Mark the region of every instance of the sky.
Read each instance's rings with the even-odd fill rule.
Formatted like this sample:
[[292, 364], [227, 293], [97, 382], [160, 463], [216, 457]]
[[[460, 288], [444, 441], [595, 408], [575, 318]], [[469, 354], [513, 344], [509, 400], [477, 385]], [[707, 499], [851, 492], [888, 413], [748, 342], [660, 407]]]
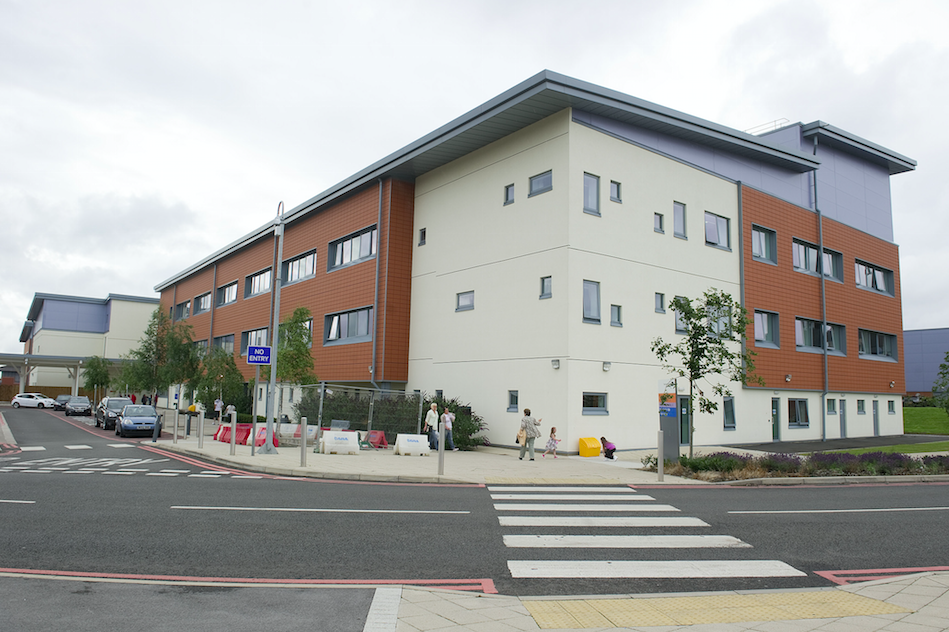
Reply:
[[795, 123], [822, 120], [919, 162], [916, 171], [891, 177], [894, 237], [900, 248], [904, 329], [949, 327], [949, 138], [945, 114], [949, 96], [949, 3], [941, 1], [807, 0], [534, 1], [530, 0], [271, 1], [137, 0], [0, 0], [0, 250], [5, 274], [0, 285], [0, 352], [21, 353], [19, 335], [36, 292], [100, 298], [113, 294], [155, 297], [157, 284], [272, 219], [281, 200], [288, 210], [546, 68], [743, 131], [784, 118]]

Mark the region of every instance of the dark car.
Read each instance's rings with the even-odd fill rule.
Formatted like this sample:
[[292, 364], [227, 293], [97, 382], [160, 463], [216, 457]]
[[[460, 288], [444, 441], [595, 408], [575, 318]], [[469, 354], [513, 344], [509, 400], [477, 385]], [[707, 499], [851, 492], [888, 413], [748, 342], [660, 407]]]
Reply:
[[92, 416], [92, 407], [88, 397], [82, 396], [72, 396], [66, 403], [64, 408], [66, 416], [77, 415]]
[[131, 399], [124, 397], [105, 397], [100, 402], [95, 411], [95, 426], [100, 426], [107, 430], [114, 429], [116, 425], [116, 421], [125, 406], [134, 404]]
[[130, 436], [135, 433], [142, 433], [150, 436], [154, 433], [155, 426], [159, 421], [158, 415], [154, 407], [147, 405], [126, 405], [115, 420], [115, 430], [116, 434], [122, 437]]
[[72, 396], [68, 394], [58, 395], [55, 400], [54, 410], [61, 411], [65, 410], [65, 406], [66, 404]]

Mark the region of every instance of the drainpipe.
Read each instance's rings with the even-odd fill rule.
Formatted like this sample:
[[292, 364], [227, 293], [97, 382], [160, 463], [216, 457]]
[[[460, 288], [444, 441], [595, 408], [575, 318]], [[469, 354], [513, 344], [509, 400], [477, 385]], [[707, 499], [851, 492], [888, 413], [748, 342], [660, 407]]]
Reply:
[[216, 307], [216, 299], [217, 301], [216, 290], [217, 261], [215, 262], [213, 270], [211, 298], [211, 310], [209, 326], [209, 332], [208, 345], [206, 350], [210, 350], [213, 339], [214, 318]]
[[[811, 172], [814, 194], [814, 205], [817, 216], [819, 236], [820, 277], [821, 299], [823, 366], [823, 387], [821, 395], [821, 441], [826, 441], [826, 400], [829, 389], [829, 375], [827, 338], [826, 334], [827, 328], [826, 301], [826, 276], [824, 268], [824, 250], [822, 216], [818, 203], [816, 170]], [[818, 138], [816, 133], [813, 137], [813, 155], [817, 156]]]
[[381, 240], [381, 225], [383, 202], [383, 182], [382, 177], [378, 178], [379, 188], [378, 200], [377, 227], [377, 247], [375, 271], [374, 296], [373, 307], [373, 326], [372, 363], [370, 367], [370, 382], [377, 391], [379, 387], [376, 381], [377, 353], [378, 335], [378, 310], [380, 259], [379, 252], [379, 247]]

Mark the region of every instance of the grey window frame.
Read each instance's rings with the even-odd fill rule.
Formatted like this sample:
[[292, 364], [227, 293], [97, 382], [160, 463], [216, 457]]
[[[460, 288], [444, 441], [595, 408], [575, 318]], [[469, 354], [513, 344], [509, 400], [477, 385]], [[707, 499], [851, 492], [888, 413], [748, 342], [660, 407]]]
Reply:
[[[327, 272], [343, 269], [355, 265], [374, 259], [377, 255], [378, 249], [378, 228], [375, 224], [349, 234], [339, 239], [329, 242], [327, 248]], [[362, 244], [364, 236], [368, 236], [369, 255], [362, 255]], [[360, 254], [358, 258], [352, 257], [353, 243], [358, 241], [360, 245]], [[349, 248], [349, 258], [345, 261], [347, 244]]]
[[[313, 249], [284, 261], [281, 266], [281, 287], [304, 281], [316, 277], [317, 250]], [[300, 274], [299, 268], [312, 256], [312, 263], [308, 266], [309, 272], [305, 274]], [[291, 279], [291, 272], [296, 270], [298, 276]]]
[[[818, 246], [801, 239], [796, 238], [792, 240], [792, 266], [795, 271], [816, 276], [824, 276], [825, 278], [841, 282], [843, 281], [843, 255], [838, 252], [825, 247], [821, 255]], [[827, 262], [829, 258], [831, 271], [827, 271]]]
[[611, 326], [616, 327], [623, 327], [622, 318], [622, 306], [615, 304], [611, 304]]
[[[686, 335], [688, 332], [683, 321], [681, 321], [679, 312], [677, 310], [673, 309], [674, 318], [675, 334]], [[684, 297], [676, 296], [675, 298], [686, 298]]]
[[552, 298], [552, 276], [546, 276], [540, 278], [540, 292], [539, 299], [545, 299]]
[[664, 293], [655, 292], [655, 313], [666, 313]]
[[829, 397], [826, 401], [826, 414], [831, 415], [837, 415], [837, 400]]
[[[328, 314], [324, 315], [323, 346], [334, 346], [372, 341], [375, 326], [374, 319], [374, 311], [372, 306]], [[367, 313], [367, 333], [360, 335], [358, 331], [358, 323], [363, 313]], [[349, 321], [353, 316], [357, 319], [356, 331], [355, 335], [349, 335]], [[341, 331], [345, 320], [347, 332]], [[337, 336], [331, 338], [335, 327]]]
[[[765, 227], [753, 224], [752, 227], [752, 254], [753, 260], [777, 265], [777, 246], [776, 231]], [[765, 252], [760, 252], [759, 242], [764, 248]], [[755, 253], [757, 249], [760, 253]], [[755, 235], [761, 235], [760, 238]]]
[[[267, 346], [269, 330], [268, 326], [251, 330], [243, 331], [241, 334], [241, 348], [240, 355], [244, 357], [247, 353], [247, 348], [250, 346]], [[258, 340], [262, 338], [263, 342], [255, 342], [252, 344], [250, 339], [253, 334]]]
[[422, 246], [426, 244], [427, 236], [427, 229], [423, 227], [419, 229], [419, 237], [418, 246]]
[[[273, 286], [273, 276], [271, 267], [268, 267], [246, 276], [245, 280], [244, 297], [245, 299], [270, 293]], [[265, 276], [267, 280], [267, 286], [254, 292], [254, 285], [257, 279], [263, 279]]]
[[866, 414], [866, 408], [864, 399], [857, 399], [857, 414], [862, 415]]
[[[583, 392], [582, 401], [582, 415], [609, 415], [608, 404], [608, 393], [602, 392]], [[587, 406], [588, 401], [592, 400], [592, 398], [596, 398], [598, 405], [594, 406]]]
[[736, 427], [735, 411], [734, 406], [734, 396], [725, 396], [723, 399], [723, 425], [724, 429], [735, 429]]
[[[890, 270], [861, 259], [855, 259], [855, 279], [856, 287], [879, 294], [891, 297], [895, 297], [895, 292], [894, 273]], [[882, 283], [886, 286], [882, 289], [878, 286]], [[867, 283], [868, 275], [870, 280], [868, 285]], [[863, 272], [860, 268], [864, 268]]]
[[[220, 286], [216, 289], [216, 307], [222, 307], [236, 302], [238, 290], [238, 281], [236, 281]], [[233, 288], [233, 298], [227, 300], [229, 292], [227, 291]]]
[[512, 184], [505, 185], [504, 189], [503, 206], [509, 205], [514, 203], [515, 199], [515, 186], [512, 182]]
[[212, 343], [213, 347], [223, 349], [224, 351], [233, 355], [234, 351], [234, 334], [226, 334], [228, 335], [218, 336], [213, 338]]
[[620, 182], [611, 179], [610, 186], [610, 200], [618, 203], [622, 203], [622, 186]]
[[662, 234], [665, 234], [664, 225], [664, 214], [656, 212], [654, 214], [654, 232]]
[[[795, 317], [795, 347], [797, 351], [816, 353], [823, 353], [825, 346], [829, 355], [846, 356], [846, 326], [828, 322], [823, 329], [824, 333], [821, 339], [823, 347], [811, 344], [802, 344], [802, 341], [806, 341], [808, 334], [804, 327], [820, 330], [822, 322], [818, 320], [801, 317]], [[828, 333], [833, 342], [832, 346], [828, 342]], [[810, 336], [813, 342], [813, 332]]]
[[[212, 309], [213, 301], [212, 302], [211, 292], [207, 292], [197, 296], [193, 300], [193, 304], [192, 315], [196, 315], [208, 312]], [[202, 303], [205, 302], [205, 298], [207, 303], [206, 307], [202, 306]]]
[[508, 403], [507, 412], [519, 412], [519, 394], [518, 390], [508, 390]]
[[583, 209], [584, 213], [600, 216], [600, 177], [584, 171], [583, 178]]
[[536, 196], [552, 190], [553, 186], [552, 179], [552, 170], [548, 170], [529, 178], [529, 189], [528, 198]]
[[184, 320], [190, 317], [191, 313], [191, 301], [190, 299], [177, 304], [176, 304], [174, 308], [174, 321]]
[[683, 203], [673, 201], [674, 232], [673, 230], [674, 236], [683, 239], [688, 239], [687, 234], [687, 206]]
[[[583, 322], [593, 324], [601, 324], [600, 295], [600, 282], [583, 279], [583, 281], [583, 295], [582, 299], [583, 305]], [[595, 291], [595, 305], [588, 303], [588, 288]], [[595, 312], [591, 309], [595, 307]]]
[[468, 291], [460, 292], [456, 294], [456, 306], [455, 311], [457, 312], [475, 310], [475, 305], [474, 303], [475, 293], [473, 289]]
[[[778, 349], [780, 348], [780, 318], [778, 313], [772, 312], [765, 310], [754, 310], [753, 316], [754, 334], [754, 343], [756, 347]], [[768, 323], [766, 327], [772, 334], [771, 339], [758, 337], [759, 331], [759, 316], [763, 317], [760, 321]]]
[[[788, 398], [788, 427], [809, 427], [809, 421], [808, 400], [801, 398]], [[803, 415], [803, 421], [801, 418]]]
[[[896, 335], [860, 328], [858, 330], [858, 357], [862, 359], [887, 362], [897, 362], [899, 357], [898, 350], [898, 340]], [[883, 346], [884, 353], [872, 353], [866, 350], [868, 346], [879, 349], [880, 339], [873, 339], [878, 336], [882, 336], [884, 341]], [[888, 349], [891, 353], [885, 353]]]
[[[730, 240], [730, 219], [707, 211], [704, 212], [705, 227], [705, 245], [724, 250], [731, 251]], [[715, 234], [717, 241], [710, 240], [710, 219], [715, 229]], [[723, 244], [721, 239], [722, 223], [724, 223], [725, 238]]]
[[892, 415], [896, 415], [895, 400], [888, 400], [887, 403], [887, 413]]

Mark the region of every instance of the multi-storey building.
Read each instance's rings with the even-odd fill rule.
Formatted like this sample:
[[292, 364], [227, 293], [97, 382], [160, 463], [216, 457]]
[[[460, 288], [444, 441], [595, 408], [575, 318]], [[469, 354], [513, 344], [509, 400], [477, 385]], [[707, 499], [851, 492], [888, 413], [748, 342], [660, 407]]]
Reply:
[[[302, 304], [314, 314], [313, 358], [321, 381], [435, 391], [467, 401], [486, 419], [491, 442], [510, 445], [525, 406], [557, 430], [566, 450], [575, 450], [579, 437], [606, 436], [623, 448], [655, 446], [660, 385], [669, 378], [649, 349], [656, 337], [675, 341], [677, 321], [668, 304], [677, 296], [696, 298], [712, 287], [740, 299], [754, 321], [746, 336], [764, 386], [737, 386], [715, 415], [695, 415], [695, 444], [704, 445], [901, 433], [903, 378], [898, 252], [892, 236], [889, 176], [916, 168], [914, 161], [821, 122], [789, 125], [763, 136], [754, 136], [546, 70], [284, 214], [284, 257], [278, 262], [275, 223], [268, 224], [158, 285], [164, 307], [193, 326], [196, 340], [233, 350], [238, 359], [247, 346], [268, 340], [275, 278], [281, 283], [281, 321]], [[687, 407], [676, 407], [686, 429]], [[248, 378], [254, 369], [239, 361]]]

